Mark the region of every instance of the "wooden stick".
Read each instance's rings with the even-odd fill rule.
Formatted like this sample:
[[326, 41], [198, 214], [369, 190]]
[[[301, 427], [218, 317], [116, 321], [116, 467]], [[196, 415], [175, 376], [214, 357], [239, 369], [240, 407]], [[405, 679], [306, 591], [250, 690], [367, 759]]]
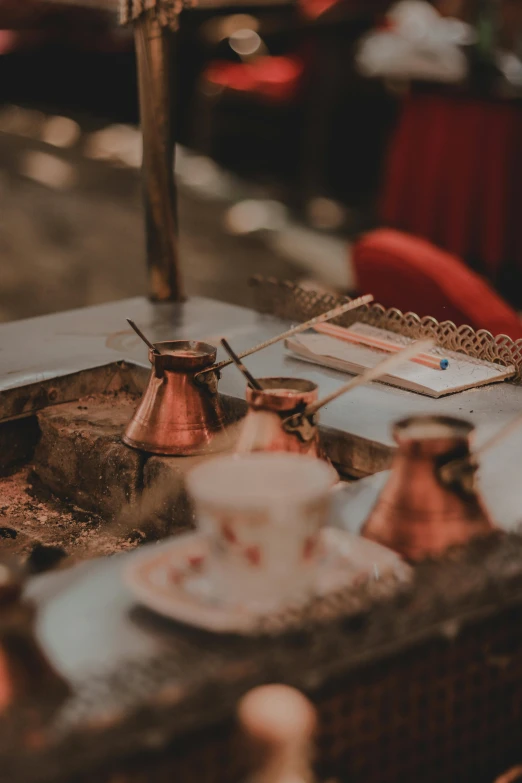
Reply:
[[[305, 322], [300, 324], [281, 334], [238, 354], [239, 360], [268, 347], [301, 332], [305, 331], [319, 324], [369, 303], [373, 300], [373, 295], [367, 294], [353, 300], [330, 310]], [[194, 375], [195, 379], [208, 372], [215, 372], [233, 363], [231, 359], [222, 361], [207, 368]]]
[[451, 483], [463, 476], [464, 471], [472, 465], [478, 466], [478, 457], [482, 457], [484, 453], [488, 451], [506, 437], [510, 435], [514, 430], [522, 424], [522, 414], [518, 414], [502, 427], [481, 446], [464, 457], [454, 459], [439, 467], [439, 471], [441, 476], [445, 482]]
[[[400, 351], [405, 347], [404, 344], [396, 343], [368, 335], [360, 335], [345, 328], [330, 324], [322, 324], [315, 327], [315, 331], [319, 332], [343, 341], [384, 351], [391, 353], [396, 353]], [[445, 370], [449, 365], [449, 360], [424, 353], [413, 358], [412, 361], [437, 370]]]
[[140, 338], [149, 348], [154, 353], [158, 355], [161, 353], [153, 343], [152, 344], [135, 323], [132, 319], [127, 318], [126, 320], [132, 328]]
[[470, 456], [472, 458], [482, 455], [496, 445], [518, 427], [522, 424], [522, 413], [516, 416], [509, 421], [496, 433], [492, 436], [480, 447], [474, 450]]
[[235, 353], [225, 338], [221, 338], [221, 343], [223, 347], [227, 352], [240, 371], [244, 376], [246, 378], [247, 382], [252, 389], [260, 391], [263, 387], [261, 385], [251, 374], [240, 359]]
[[398, 353], [396, 353], [380, 362], [374, 367], [368, 369], [363, 373], [350, 380], [349, 382], [321, 400], [311, 403], [305, 410], [303, 415], [308, 417], [317, 412], [320, 408], [351, 390], [359, 386], [364, 385], [387, 374], [398, 366], [406, 361], [411, 360], [414, 356], [430, 349], [434, 344], [433, 339], [419, 340], [409, 345]]

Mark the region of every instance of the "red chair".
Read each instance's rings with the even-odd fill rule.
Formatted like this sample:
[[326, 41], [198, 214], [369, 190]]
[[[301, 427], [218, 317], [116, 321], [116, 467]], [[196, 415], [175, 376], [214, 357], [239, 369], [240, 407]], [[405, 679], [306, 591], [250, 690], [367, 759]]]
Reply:
[[466, 324], [476, 329], [486, 329], [495, 335], [504, 334], [514, 339], [522, 338], [522, 322], [515, 311], [479, 276], [468, 268], [455, 256], [434, 246], [428, 241], [391, 229], [379, 229], [369, 233], [356, 242], [353, 249], [353, 258], [358, 290], [372, 293], [376, 301], [386, 307], [396, 307], [404, 312], [411, 311], [420, 316], [432, 316], [441, 321], [449, 320], [460, 326]]
[[[512, 267], [522, 271], [522, 226], [520, 218], [520, 203], [522, 172], [522, 154], [520, 150], [520, 139], [522, 135], [522, 108], [519, 104], [451, 95], [414, 92], [405, 99], [399, 122], [391, 142], [380, 201], [380, 217], [384, 224], [428, 239], [463, 258], [477, 263], [493, 283], [501, 283], [505, 269]], [[516, 293], [506, 292], [509, 298], [517, 299]]]

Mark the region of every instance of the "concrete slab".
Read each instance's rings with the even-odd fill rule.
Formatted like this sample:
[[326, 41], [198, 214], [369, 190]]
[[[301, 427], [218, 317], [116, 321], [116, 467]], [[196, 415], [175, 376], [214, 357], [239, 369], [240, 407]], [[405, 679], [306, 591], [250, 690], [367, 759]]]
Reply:
[[74, 503], [80, 507], [94, 512], [106, 519], [112, 519], [120, 514], [125, 507], [137, 503], [141, 493], [144, 459], [144, 455], [124, 445], [121, 439], [123, 431], [136, 406], [136, 399], [120, 393], [117, 397], [110, 395], [92, 397], [42, 410], [38, 414], [41, 436], [34, 455], [33, 468], [44, 485], [58, 496]]

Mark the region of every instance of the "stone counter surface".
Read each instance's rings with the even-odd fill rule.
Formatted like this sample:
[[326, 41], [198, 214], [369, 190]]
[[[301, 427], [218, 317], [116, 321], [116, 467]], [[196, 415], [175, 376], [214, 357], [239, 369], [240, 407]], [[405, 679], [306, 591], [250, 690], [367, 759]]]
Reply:
[[[122, 372], [132, 375], [132, 366], [148, 367], [147, 350], [125, 322], [126, 316], [134, 319], [151, 340], [200, 339], [217, 345], [224, 335], [238, 353], [283, 331], [291, 324], [270, 316], [261, 315], [250, 309], [201, 298], [191, 299], [182, 304], [153, 304], [142, 297], [0, 325], [0, 420], [28, 415], [46, 406], [68, 401], [110, 388], [115, 374]], [[392, 447], [391, 426], [394, 421], [415, 413], [437, 413], [467, 418], [477, 426], [477, 443], [482, 441], [521, 410], [522, 388], [507, 382], [434, 399], [374, 382], [367, 387], [359, 388], [326, 406], [320, 413], [324, 430], [342, 434], [355, 475], [367, 475], [387, 467]], [[329, 393], [346, 381], [346, 374], [302, 362], [287, 355], [282, 344], [277, 344], [247, 359], [248, 368], [258, 377], [283, 375], [306, 378], [318, 383], [321, 395]], [[244, 401], [244, 379], [233, 366], [223, 370], [219, 388], [223, 394]], [[220, 347], [217, 359], [227, 358]]]

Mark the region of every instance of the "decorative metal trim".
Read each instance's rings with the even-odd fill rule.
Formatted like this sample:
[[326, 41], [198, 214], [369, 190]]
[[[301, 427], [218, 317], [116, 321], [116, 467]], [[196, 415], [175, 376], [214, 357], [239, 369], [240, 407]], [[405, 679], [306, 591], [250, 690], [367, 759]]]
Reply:
[[120, 0], [120, 22], [124, 25], [131, 23], [148, 13], [152, 14], [153, 18], [163, 27], [168, 27], [173, 30], [177, 30], [179, 16], [184, 7], [192, 7], [193, 3], [189, 0]]
[[[385, 309], [382, 305], [372, 303], [332, 320], [342, 326], [349, 326], [357, 321], [369, 324], [410, 338], [433, 337], [441, 347], [484, 361], [494, 362], [505, 366], [514, 365], [516, 374], [509, 381], [522, 385], [522, 338], [515, 341], [503, 333], [495, 336], [486, 330], [475, 330], [467, 325], [458, 326], [451, 321], [440, 322], [429, 316], [421, 317], [411, 312], [404, 313], [396, 308]], [[249, 280], [254, 294], [254, 308], [260, 313], [273, 315], [285, 320], [299, 322], [307, 320], [342, 303], [350, 298], [304, 288], [293, 282], [257, 276]]]

